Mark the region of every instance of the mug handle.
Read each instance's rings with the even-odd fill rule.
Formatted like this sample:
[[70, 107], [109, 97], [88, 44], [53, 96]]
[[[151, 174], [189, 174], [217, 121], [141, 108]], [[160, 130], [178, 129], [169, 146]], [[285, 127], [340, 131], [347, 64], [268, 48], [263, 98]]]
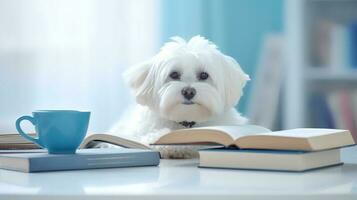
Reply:
[[24, 120], [26, 120], [30, 121], [35, 127], [36, 123], [36, 122], [34, 118], [30, 116], [23, 116], [19, 118], [16, 121], [16, 128], [20, 135], [36, 144], [42, 147], [42, 146], [39, 141], [39, 139], [34, 138], [25, 133], [21, 128], [21, 127], [20, 123]]

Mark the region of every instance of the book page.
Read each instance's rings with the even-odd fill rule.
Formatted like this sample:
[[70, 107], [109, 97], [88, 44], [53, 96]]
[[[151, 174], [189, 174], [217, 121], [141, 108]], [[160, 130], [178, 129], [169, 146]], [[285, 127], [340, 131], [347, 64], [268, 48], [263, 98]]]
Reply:
[[193, 128], [195, 131], [195, 129], [202, 130], [214, 130], [218, 131], [223, 132], [231, 136], [234, 140], [241, 137], [249, 135], [253, 135], [266, 133], [270, 133], [272, 131], [268, 129], [260, 126], [254, 125], [243, 125], [241, 126], [221, 126], [203, 127]]
[[115, 136], [116, 135], [104, 134], [92, 134], [83, 141], [79, 148], [87, 148], [87, 144], [88, 145], [92, 142], [102, 142], [109, 143], [115, 145], [121, 146], [127, 148], [147, 149], [149, 149], [151, 148], [147, 146], [138, 142], [121, 137]]
[[288, 150], [296, 150], [311, 151], [322, 150], [346, 146], [355, 144], [354, 143], [350, 132], [346, 130], [334, 129], [305, 128], [301, 128], [299, 129], [295, 129], [279, 131], [268, 133], [257, 134], [248, 136], [242, 137], [236, 140], [235, 144], [241, 148], [252, 149], [265, 149]]
[[161, 137], [154, 143], [155, 145], [182, 144], [217, 144], [225, 146], [229, 146], [232, 145], [235, 139], [243, 136], [271, 131], [267, 129], [259, 126], [249, 125], [242, 126], [222, 126], [200, 127], [196, 128], [184, 129], [175, 130]]
[[280, 136], [287, 137], [305, 138], [309, 138], [314, 137], [327, 135], [339, 133], [346, 132], [346, 130], [334, 129], [328, 129], [310, 128], [301, 128], [297, 129], [294, 129], [278, 131], [267, 133], [263, 133], [258, 135]]

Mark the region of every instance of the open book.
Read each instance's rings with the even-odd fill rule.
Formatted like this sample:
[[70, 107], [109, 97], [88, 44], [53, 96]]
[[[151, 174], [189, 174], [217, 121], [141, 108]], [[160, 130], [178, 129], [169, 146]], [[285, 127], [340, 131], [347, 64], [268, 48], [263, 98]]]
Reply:
[[[270, 130], [263, 127], [251, 125], [245, 125], [243, 126], [219, 126], [183, 129], [177, 130], [169, 133], [161, 137], [151, 145], [209, 145], [230, 147], [234, 146], [242, 149], [261, 149], [284, 150], [294, 150], [313, 151], [336, 148], [356, 144], [351, 134], [348, 130], [332, 129], [319, 129], [313, 128], [295, 129], [271, 132]], [[93, 134], [85, 139], [80, 148], [89, 148], [93, 142], [105, 142], [128, 148], [134, 148], [149, 149], [150, 147], [140, 143], [116, 136], [105, 134]]]
[[[0, 151], [4, 152], [16, 150], [38, 149], [40, 148], [39, 146], [24, 138], [19, 134], [17, 133], [0, 133]], [[36, 137], [36, 135], [37, 134], [33, 133], [28, 134], [32, 137]]]
[[101, 142], [109, 143], [115, 145], [127, 148], [144, 149], [150, 149], [150, 147], [135, 141], [112, 135], [106, 134], [92, 134], [84, 139], [79, 148], [81, 149], [86, 148], [90, 148], [94, 146], [95, 146], [96, 143]]
[[234, 146], [243, 149], [260, 149], [283, 150], [293, 150], [314, 151], [337, 148], [340, 147], [354, 145], [355, 143], [351, 133], [348, 130], [332, 129], [304, 128], [279, 131], [272, 132], [262, 127], [250, 125], [245, 126], [222, 126], [198, 128], [176, 130], [163, 136], [153, 144], [158, 145], [181, 144], [217, 144], [227, 147]]

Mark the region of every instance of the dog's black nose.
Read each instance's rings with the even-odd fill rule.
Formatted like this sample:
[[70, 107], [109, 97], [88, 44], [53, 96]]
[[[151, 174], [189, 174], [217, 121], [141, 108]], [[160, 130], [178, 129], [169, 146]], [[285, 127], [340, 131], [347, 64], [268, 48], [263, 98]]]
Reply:
[[190, 100], [195, 96], [196, 92], [195, 88], [190, 87], [186, 87], [181, 90], [181, 94], [186, 98], [184, 99]]

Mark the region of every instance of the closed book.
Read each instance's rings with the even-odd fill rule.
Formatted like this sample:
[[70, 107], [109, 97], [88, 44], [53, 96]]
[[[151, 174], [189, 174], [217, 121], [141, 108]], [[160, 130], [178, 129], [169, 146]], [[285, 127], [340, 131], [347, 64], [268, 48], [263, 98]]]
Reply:
[[354, 22], [348, 26], [349, 36], [349, 58], [350, 64], [355, 70], [357, 67], [357, 23], [355, 22]]
[[336, 128], [335, 123], [334, 125], [334, 120], [333, 116], [329, 107], [329, 105], [326, 99], [326, 95], [321, 93], [316, 93], [311, 95], [310, 102], [309, 101], [311, 113], [311, 120], [313, 124], [313, 126], [323, 128]]
[[0, 154], [0, 168], [11, 170], [26, 172], [57, 171], [62, 170], [96, 169], [103, 168], [128, 167], [149, 166], [155, 166], [159, 164], [160, 160], [159, 152], [148, 150], [131, 149], [121, 148], [110, 148], [106, 149], [79, 149], [76, 154], [59, 154], [37, 153], [29, 153], [7, 154]]
[[322, 151], [309, 152], [299, 151], [289, 151], [267, 150], [253, 150], [231, 149], [220, 148], [218, 149], [205, 149], [199, 151], [200, 157], [199, 167], [218, 168], [243, 169], [289, 171], [296, 171], [296, 172], [314, 169], [341, 164], [340, 157], [340, 149], [333, 149]]

